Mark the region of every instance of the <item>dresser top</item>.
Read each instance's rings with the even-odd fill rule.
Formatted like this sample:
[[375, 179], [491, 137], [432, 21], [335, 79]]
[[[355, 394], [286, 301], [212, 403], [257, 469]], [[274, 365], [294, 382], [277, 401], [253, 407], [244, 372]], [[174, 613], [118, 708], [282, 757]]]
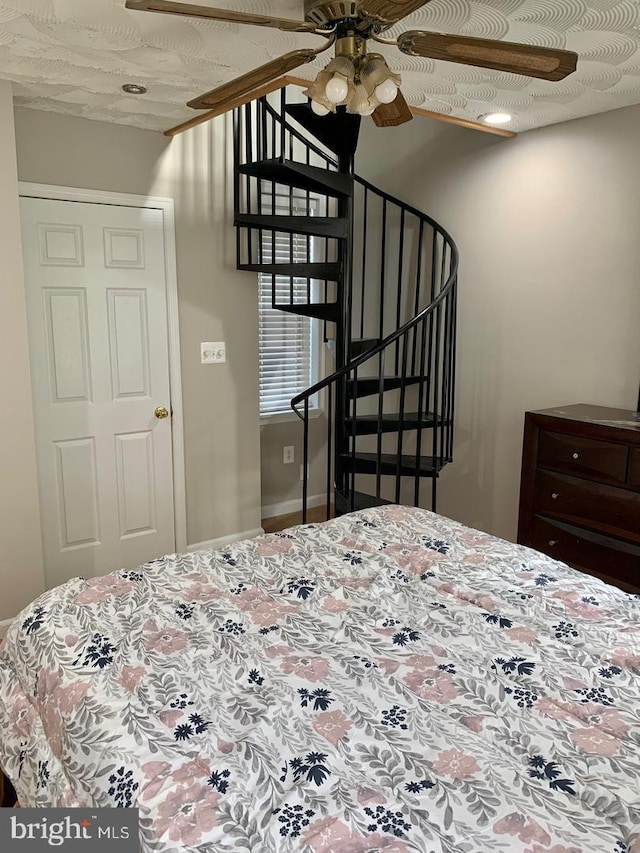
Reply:
[[568, 420], [607, 427], [618, 428], [640, 432], [640, 417], [635, 411], [585, 404], [575, 404], [564, 406], [535, 411], [530, 413], [539, 416]]

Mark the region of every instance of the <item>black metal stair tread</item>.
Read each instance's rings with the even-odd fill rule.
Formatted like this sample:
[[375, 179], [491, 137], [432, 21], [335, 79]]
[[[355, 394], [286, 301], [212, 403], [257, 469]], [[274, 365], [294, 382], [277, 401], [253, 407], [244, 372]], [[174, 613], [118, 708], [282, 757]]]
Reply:
[[[354, 397], [354, 384], [357, 397], [369, 396], [378, 393], [380, 388], [380, 381], [378, 377], [369, 377], [356, 380], [348, 380], [347, 384], [349, 396]], [[404, 384], [405, 388], [421, 381], [423, 377], [419, 376], [408, 376], [403, 379], [403, 376], [385, 376], [382, 383], [384, 391], [398, 389]]]
[[370, 495], [357, 491], [353, 493], [353, 507], [352, 505], [351, 494], [345, 495], [336, 492], [335, 497], [335, 504], [337, 515], [369, 508], [388, 505], [394, 502]]
[[336, 322], [337, 320], [340, 306], [336, 303], [298, 303], [282, 304], [278, 303], [273, 306], [275, 309], [304, 316], [308, 316], [327, 321]]
[[[357, 415], [355, 419], [351, 417], [345, 418], [349, 433], [359, 435], [366, 435], [389, 432], [395, 432], [400, 431], [401, 413], [382, 413], [379, 426], [378, 419], [378, 414]], [[402, 415], [402, 431], [433, 428], [435, 420], [432, 413], [426, 413], [421, 417], [416, 411]]]
[[264, 229], [287, 233], [297, 233], [341, 239], [345, 239], [349, 232], [349, 218], [341, 217], [296, 216], [252, 214], [242, 213], [235, 216], [234, 223], [236, 227], [250, 227], [258, 229]]
[[291, 277], [333, 281], [338, 281], [341, 273], [341, 262], [313, 262], [311, 263], [255, 263], [238, 265], [238, 269], [245, 271], [252, 271]]
[[347, 197], [351, 195], [353, 190], [353, 179], [351, 175], [301, 163], [295, 161], [276, 158], [262, 161], [257, 161], [241, 165], [238, 170], [240, 173], [309, 191], [335, 197]]
[[[417, 472], [420, 476], [431, 477], [437, 476], [444, 466], [444, 462], [441, 463], [439, 457], [427, 456], [417, 457], [403, 454], [400, 463], [400, 474], [407, 476], [414, 476]], [[346, 470], [359, 473], [377, 474], [378, 454], [358, 452], [354, 454], [347, 453], [339, 454]], [[380, 457], [380, 473], [396, 475], [398, 468], [398, 454], [382, 453]]]
[[378, 338], [364, 338], [362, 339], [352, 339], [350, 343], [350, 358], [354, 359], [363, 353], [377, 345], [381, 340]]

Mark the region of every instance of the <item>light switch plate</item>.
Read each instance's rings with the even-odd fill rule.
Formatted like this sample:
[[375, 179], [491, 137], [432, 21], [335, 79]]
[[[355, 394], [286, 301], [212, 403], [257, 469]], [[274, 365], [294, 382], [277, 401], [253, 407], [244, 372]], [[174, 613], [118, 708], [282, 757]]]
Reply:
[[201, 342], [201, 364], [211, 364], [226, 363], [226, 347], [225, 342]]

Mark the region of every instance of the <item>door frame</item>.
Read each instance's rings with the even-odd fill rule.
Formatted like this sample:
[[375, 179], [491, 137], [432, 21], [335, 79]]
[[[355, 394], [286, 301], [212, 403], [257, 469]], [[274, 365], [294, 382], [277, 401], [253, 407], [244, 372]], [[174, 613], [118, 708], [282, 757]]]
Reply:
[[20, 197], [160, 210], [163, 217], [164, 255], [165, 266], [170, 395], [170, 402], [172, 413], [172, 438], [175, 548], [178, 553], [187, 549], [186, 501], [183, 406], [180, 357], [179, 316], [175, 231], [174, 199], [170, 198], [129, 194], [26, 182], [21, 181], [18, 188]]

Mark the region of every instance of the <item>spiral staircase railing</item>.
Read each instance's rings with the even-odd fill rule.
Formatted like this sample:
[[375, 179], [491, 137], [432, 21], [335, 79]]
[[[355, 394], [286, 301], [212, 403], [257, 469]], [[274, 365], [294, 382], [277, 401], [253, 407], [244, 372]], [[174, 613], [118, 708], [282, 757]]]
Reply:
[[[353, 159], [359, 127], [358, 117], [339, 115], [319, 118], [304, 104], [287, 104], [284, 89], [277, 100], [262, 98], [235, 110], [233, 139], [235, 162], [234, 196], [238, 267], [272, 276], [272, 307], [317, 318], [324, 324], [324, 341], [333, 341], [335, 363], [333, 371], [293, 398], [290, 406], [302, 422], [302, 512], [306, 522], [309, 499], [310, 429], [315, 400], [319, 399], [326, 421], [324, 451], [326, 517], [389, 502], [425, 505], [422, 483], [431, 482], [429, 505], [435, 509], [437, 481], [442, 470], [453, 458], [458, 250], [450, 235], [433, 218], [385, 192], [353, 172]], [[283, 260], [264, 250], [266, 246], [286, 246], [288, 237], [292, 256]], [[300, 261], [300, 234], [306, 242], [306, 256]], [[298, 254], [293, 261], [294, 238]]]

